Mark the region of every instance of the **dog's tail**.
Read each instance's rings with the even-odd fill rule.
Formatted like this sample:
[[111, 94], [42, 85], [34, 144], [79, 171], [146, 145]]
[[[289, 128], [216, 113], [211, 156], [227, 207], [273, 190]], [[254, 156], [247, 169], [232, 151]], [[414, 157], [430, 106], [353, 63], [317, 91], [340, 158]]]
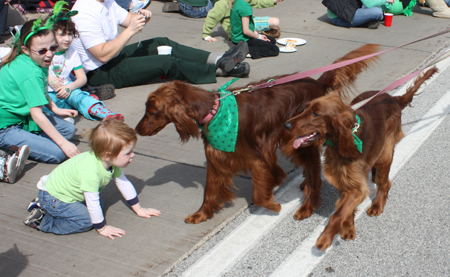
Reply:
[[406, 93], [403, 95], [394, 97], [395, 101], [400, 105], [401, 109], [403, 109], [407, 106], [410, 106], [410, 102], [411, 103], [413, 98], [416, 94], [416, 93], [422, 84], [433, 75], [439, 71], [436, 67], [432, 67], [432, 68], [421, 74], [421, 76], [415, 79], [414, 83], [410, 86], [407, 89]]
[[[358, 74], [365, 70], [379, 59], [375, 56], [346, 66], [329, 71], [325, 72], [318, 80], [318, 82], [325, 86], [325, 90], [329, 91], [336, 90], [341, 97], [346, 97], [349, 93]], [[378, 51], [380, 45], [376, 44], [366, 44], [350, 52], [341, 58], [335, 61], [334, 63], [340, 62], [357, 58], [367, 55], [375, 53]]]

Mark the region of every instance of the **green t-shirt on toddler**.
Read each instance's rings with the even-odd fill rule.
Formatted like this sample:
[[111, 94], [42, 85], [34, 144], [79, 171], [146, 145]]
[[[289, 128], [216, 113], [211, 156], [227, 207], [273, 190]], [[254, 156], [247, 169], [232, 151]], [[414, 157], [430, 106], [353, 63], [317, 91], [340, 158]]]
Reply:
[[101, 161], [95, 156], [93, 152], [84, 152], [64, 162], [51, 172], [45, 184], [45, 189], [54, 197], [65, 203], [81, 202], [85, 201], [84, 192], [99, 192], [109, 183], [111, 179], [120, 177], [122, 173], [121, 169], [115, 166], [111, 166], [111, 172], [105, 169]]

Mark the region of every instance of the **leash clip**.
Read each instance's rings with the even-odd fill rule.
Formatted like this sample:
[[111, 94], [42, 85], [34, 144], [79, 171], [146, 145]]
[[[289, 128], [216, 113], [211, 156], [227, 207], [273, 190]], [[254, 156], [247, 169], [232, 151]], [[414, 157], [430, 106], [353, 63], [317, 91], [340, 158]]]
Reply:
[[242, 89], [236, 90], [235, 90], [231, 93], [236, 96], [237, 95], [241, 93], [242, 92], [250, 91], [252, 90], [252, 86], [250, 85], [247, 87]]
[[360, 125], [359, 123], [355, 123], [355, 125], [352, 129], [352, 133], [354, 134], [357, 133], [358, 129], [359, 129]]

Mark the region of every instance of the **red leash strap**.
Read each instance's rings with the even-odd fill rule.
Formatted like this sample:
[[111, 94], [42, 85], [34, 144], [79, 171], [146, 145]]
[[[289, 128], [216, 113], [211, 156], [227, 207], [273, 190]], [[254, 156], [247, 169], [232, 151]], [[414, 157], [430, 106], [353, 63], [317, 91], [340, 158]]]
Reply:
[[[422, 69], [416, 71], [402, 78], [397, 80], [388, 86], [371, 97], [369, 98], [354, 104], [350, 107], [354, 110], [356, 110], [360, 108], [377, 96], [382, 94], [393, 89], [394, 89], [410, 80], [427, 68], [448, 57], [450, 55], [450, 51], [448, 51], [443, 54], [429, 63]], [[447, 55], [446, 57], [442, 56]], [[443, 57], [442, 59], [440, 58]]]
[[424, 40], [450, 32], [450, 28], [443, 31], [433, 34], [405, 44], [392, 48], [372, 54], [353, 59], [332, 64], [307, 71], [301, 72], [278, 79], [274, 80], [254, 86], [250, 87], [248, 91], [253, 91], [264, 88], [270, 87], [281, 84], [312, 76], [318, 74], [345, 66], [351, 64], [379, 55], [383, 53], [403, 47], [420, 41]]

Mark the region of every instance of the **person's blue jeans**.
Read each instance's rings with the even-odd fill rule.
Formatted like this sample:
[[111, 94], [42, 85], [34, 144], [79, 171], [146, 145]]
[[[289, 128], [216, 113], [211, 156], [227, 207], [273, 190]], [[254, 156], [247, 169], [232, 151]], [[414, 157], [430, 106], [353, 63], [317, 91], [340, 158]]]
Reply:
[[444, 0], [448, 7], [449, 5], [450, 7], [450, 0]]
[[356, 27], [361, 25], [370, 21], [376, 20], [381, 21], [383, 18], [384, 14], [381, 8], [379, 7], [368, 8], [364, 6], [363, 7], [357, 10], [354, 16], [352, 23], [350, 23], [338, 17], [336, 18], [331, 19], [331, 23], [334, 25], [344, 27]]
[[198, 7], [189, 5], [182, 2], [179, 2], [179, 6], [182, 13], [187, 16], [193, 18], [201, 18], [206, 17], [209, 11], [214, 7], [214, 3], [210, 0], [208, 0], [208, 2], [207, 6], [202, 7]]
[[[30, 153], [29, 158], [39, 162], [52, 163], [61, 163], [67, 158], [62, 150], [48, 135], [43, 132], [36, 134], [23, 130], [23, 124], [11, 126], [5, 129], [0, 130], [0, 147], [10, 148], [13, 144], [19, 146], [28, 145], [30, 148]], [[71, 123], [52, 115], [46, 115], [47, 117], [61, 135], [69, 141], [75, 134], [76, 130], [75, 126]]]
[[83, 202], [66, 203], [59, 200], [48, 193], [48, 192], [40, 189], [38, 194], [39, 200], [39, 204], [46, 214], [42, 220], [39, 227], [41, 231], [61, 235], [77, 233], [88, 231], [92, 229], [93, 225], [91, 221], [90, 216], [85, 203]]
[[127, 11], [129, 10], [130, 5], [132, 1], [133, 0], [115, 0], [116, 3], [121, 7]]
[[[58, 107], [64, 109], [74, 109], [81, 113], [85, 118], [92, 120], [97, 120], [97, 118], [92, 118], [89, 112], [89, 108], [98, 103], [104, 106], [103, 102], [97, 100], [90, 96], [88, 92], [83, 91], [80, 89], [75, 89], [71, 91], [71, 92], [68, 98], [64, 99], [58, 98], [56, 96], [56, 91], [49, 91], [48, 94], [56, 105]], [[52, 113], [48, 108], [44, 106], [43, 110], [44, 112], [52, 114]]]

